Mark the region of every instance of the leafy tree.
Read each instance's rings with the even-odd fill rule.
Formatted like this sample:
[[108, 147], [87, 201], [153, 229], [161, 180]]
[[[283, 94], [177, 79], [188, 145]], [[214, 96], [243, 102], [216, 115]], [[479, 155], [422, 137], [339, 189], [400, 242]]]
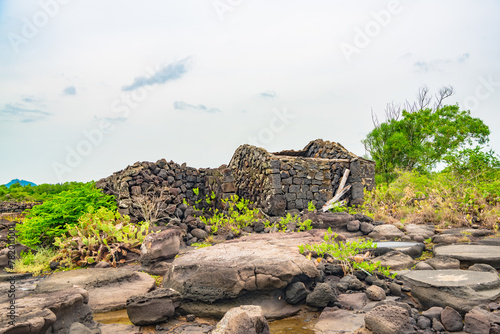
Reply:
[[407, 103], [406, 107], [401, 111], [401, 107], [390, 105], [386, 111], [387, 121], [379, 124], [374, 118], [375, 127], [362, 142], [372, 158], [376, 163], [376, 170], [378, 174], [383, 176], [389, 182], [395, 175], [394, 171], [398, 169], [405, 170], [416, 170], [420, 172], [429, 172], [438, 162], [442, 162], [451, 152], [471, 146], [475, 142], [482, 144], [487, 142], [490, 131], [481, 119], [472, 117], [469, 111], [459, 110], [458, 105], [448, 105], [442, 106], [442, 101], [453, 93], [451, 88], [445, 88], [441, 90], [434, 107], [429, 107], [431, 100], [428, 96], [428, 91], [425, 87], [420, 90], [418, 101], [413, 104]]
[[54, 238], [63, 235], [67, 230], [67, 226], [73, 226], [83, 214], [102, 207], [112, 210], [116, 210], [116, 202], [113, 196], [103, 194], [100, 189], [96, 188], [94, 183], [83, 184], [70, 190], [61, 192], [42, 204], [38, 205], [27, 211], [26, 219], [23, 224], [17, 225], [19, 241], [24, 244], [32, 247], [40, 245], [44, 246], [48, 246], [52, 245]]

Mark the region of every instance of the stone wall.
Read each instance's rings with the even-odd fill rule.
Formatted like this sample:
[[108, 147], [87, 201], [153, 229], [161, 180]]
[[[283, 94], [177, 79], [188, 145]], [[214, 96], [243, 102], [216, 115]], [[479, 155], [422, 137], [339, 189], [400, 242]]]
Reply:
[[117, 197], [120, 213], [129, 214], [134, 221], [146, 219], [153, 213], [161, 221], [166, 223], [173, 217], [187, 219], [193, 212], [186, 213], [187, 208], [184, 201], [192, 205], [198, 201], [198, 207], [205, 205], [205, 196], [214, 193], [216, 200], [214, 204], [220, 207], [220, 199], [236, 194], [253, 202], [271, 216], [284, 215], [286, 210], [305, 209], [311, 201], [318, 208], [334, 196], [346, 168], [351, 170], [347, 183], [352, 187], [346, 196], [350, 204], [361, 204], [363, 200], [363, 188], [371, 189], [374, 185], [374, 162], [358, 157], [347, 150], [339, 144], [321, 140], [311, 141], [302, 151], [287, 151], [270, 153], [264, 149], [249, 145], [242, 145], [235, 152], [228, 166], [224, 165], [215, 169], [197, 169], [172, 162], [167, 162], [163, 159], [155, 163], [149, 162], [139, 162], [98, 182], [96, 186]]
[[41, 203], [20, 202], [2, 201], [0, 203], [0, 213], [21, 213], [25, 210], [30, 209], [34, 206]]
[[[118, 202], [119, 212], [130, 216], [132, 221], [149, 220], [154, 217], [158, 222], [168, 223], [171, 218], [184, 218], [187, 207], [184, 203], [185, 199], [191, 206], [197, 201], [214, 191], [217, 198], [230, 196], [235, 190], [230, 171], [224, 165], [216, 169], [198, 169], [163, 159], [155, 163], [149, 162], [138, 162], [127, 168], [97, 182], [96, 186], [108, 194], [116, 196]], [[199, 205], [201, 206], [206, 203], [202, 200]]]

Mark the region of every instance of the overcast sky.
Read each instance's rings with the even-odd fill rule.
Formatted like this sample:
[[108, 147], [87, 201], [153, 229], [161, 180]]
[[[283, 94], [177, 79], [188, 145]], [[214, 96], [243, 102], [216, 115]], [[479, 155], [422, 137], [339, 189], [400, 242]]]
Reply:
[[414, 99], [419, 87], [426, 84], [434, 94], [441, 86], [452, 85], [457, 93], [446, 101], [458, 104], [491, 127], [491, 148], [500, 153], [499, 110], [500, 96], [500, 1], [426, 0], [419, 1], [253, 0], [153, 0], [140, 2], [128, 0], [48, 0], [34, 1], [0, 0], [0, 185], [17, 177], [38, 183], [99, 180], [138, 161], [156, 161], [163, 158], [196, 167], [215, 167], [228, 163], [238, 145], [250, 143], [273, 151], [302, 148], [310, 141], [318, 138], [338, 142], [357, 155], [366, 154], [361, 141], [373, 127], [371, 116], [372, 108], [383, 121], [385, 104]]

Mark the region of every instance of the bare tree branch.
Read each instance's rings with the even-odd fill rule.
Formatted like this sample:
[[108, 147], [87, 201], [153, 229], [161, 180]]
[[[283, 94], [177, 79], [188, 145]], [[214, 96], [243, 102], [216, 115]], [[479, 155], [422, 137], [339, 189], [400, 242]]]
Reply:
[[388, 103], [385, 110], [386, 119], [387, 121], [398, 120], [401, 115], [402, 108], [401, 105], [397, 105], [392, 102], [393, 103]]
[[434, 110], [436, 110], [442, 107], [442, 101], [454, 94], [454, 90], [452, 86], [444, 86], [446, 87], [442, 87], [436, 95], [437, 102], [435, 104]]
[[373, 110], [373, 108], [371, 109], [372, 123], [373, 123], [375, 128], [377, 128], [380, 124], [376, 115]]
[[427, 108], [430, 103], [432, 99], [433, 98], [429, 96], [428, 97], [429, 89], [428, 87], [424, 85], [425, 86], [420, 87], [417, 96], [417, 102], [418, 110], [422, 110]]

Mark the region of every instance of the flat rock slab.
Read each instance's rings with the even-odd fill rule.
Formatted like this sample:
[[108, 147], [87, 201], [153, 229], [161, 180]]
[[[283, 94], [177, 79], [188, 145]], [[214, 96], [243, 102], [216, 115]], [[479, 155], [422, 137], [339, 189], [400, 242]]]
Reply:
[[414, 258], [420, 257], [425, 247], [424, 243], [414, 242], [388, 241], [382, 241], [380, 242], [375, 242], [377, 245], [377, 247], [371, 251], [375, 256], [379, 256], [392, 251], [398, 251], [402, 253], [406, 254]]
[[331, 308], [327, 307], [323, 311], [320, 316], [319, 319], [314, 328], [315, 334], [323, 334], [346, 333], [353, 333], [362, 328], [365, 324], [364, 319], [364, 314], [358, 312], [343, 310], [335, 310]]
[[[0, 334], [7, 333], [25, 334], [40, 333], [68, 333], [70, 325], [74, 322], [79, 322], [89, 327], [94, 327], [98, 324], [93, 321], [91, 308], [88, 305], [89, 297], [87, 291], [80, 288], [72, 288], [46, 294], [36, 294], [24, 298], [16, 299], [14, 304], [8, 302], [0, 303], [0, 309], [2, 309], [0, 316]], [[15, 321], [9, 318], [9, 309], [10, 305], [14, 305], [15, 313]]]
[[155, 281], [150, 275], [143, 273], [130, 270], [126, 268], [92, 268], [90, 269], [81, 269], [55, 273], [48, 278], [38, 283], [34, 293], [45, 293], [57, 291], [75, 286], [81, 287], [89, 292], [89, 304], [94, 312], [105, 312], [122, 309], [126, 309], [126, 302], [129, 297], [136, 295], [144, 294], [152, 290], [155, 286]]
[[467, 267], [477, 263], [483, 263], [488, 264], [499, 270], [500, 268], [500, 246], [486, 245], [455, 244], [457, 245], [438, 246], [434, 250], [434, 255], [436, 256], [440, 255], [457, 259], [461, 262], [462, 267]]
[[164, 280], [164, 287], [173, 289], [180, 292], [184, 299], [195, 302], [210, 303], [231, 300], [236, 298], [263, 292], [265, 293], [277, 290], [283, 290], [295, 279], [306, 281], [316, 278], [319, 273], [312, 261], [300, 254], [297, 246], [303, 243], [309, 243], [322, 242], [323, 240], [312, 233], [305, 232], [284, 234], [279, 233], [253, 236], [249, 236], [208, 247], [195, 250], [175, 259]]
[[401, 273], [401, 277], [412, 289], [412, 295], [420, 302], [423, 307], [428, 308], [435, 306], [445, 307], [449, 306], [464, 314], [476, 306], [489, 303], [500, 297], [500, 279], [498, 275], [488, 272], [480, 272], [464, 270], [418, 270]]

